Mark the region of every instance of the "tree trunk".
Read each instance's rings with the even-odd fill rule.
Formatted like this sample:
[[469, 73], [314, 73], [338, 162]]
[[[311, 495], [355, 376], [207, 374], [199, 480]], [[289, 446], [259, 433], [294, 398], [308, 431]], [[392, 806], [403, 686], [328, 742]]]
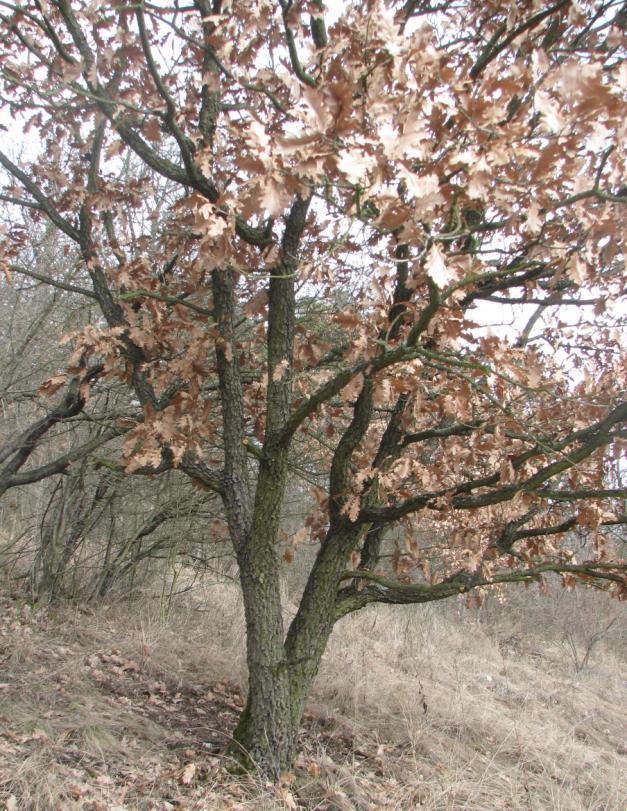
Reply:
[[296, 751], [296, 741], [300, 719], [294, 721], [291, 703], [291, 693], [288, 675], [284, 668], [280, 666], [272, 672], [269, 668], [264, 671], [251, 671], [247, 701], [234, 732], [230, 752], [235, 759], [244, 769], [255, 771], [276, 782], [282, 772], [288, 771], [294, 759]]
[[314, 655], [306, 661], [290, 665], [285, 659], [273, 668], [249, 667], [249, 690], [247, 700], [233, 735], [230, 753], [247, 770], [253, 770], [276, 782], [282, 773], [291, 770], [297, 751], [297, 739], [306, 701], [319, 666], [327, 640], [320, 640], [319, 655]]
[[[247, 701], [233, 736], [230, 752], [244, 768], [257, 771], [275, 781], [281, 773], [291, 769], [295, 758], [298, 733], [306, 702], [336, 620], [335, 605], [338, 577], [343, 568], [343, 560], [356, 538], [355, 530], [342, 535], [329, 534], [319, 553], [303, 595], [299, 609], [283, 643], [283, 629], [274, 546], [256, 543], [253, 566], [249, 556], [240, 557], [241, 579], [245, 605], [248, 649], [249, 689]], [[260, 484], [264, 478], [262, 465]], [[257, 577], [249, 575], [253, 570]]]
[[276, 779], [289, 765], [293, 757], [297, 729], [292, 722], [290, 678], [286, 666], [284, 646], [284, 630], [280, 590], [279, 564], [276, 543], [287, 470], [286, 452], [282, 452], [260, 462], [251, 530], [245, 541], [236, 548], [244, 604], [247, 641], [247, 662], [249, 674], [249, 687], [247, 703], [234, 734], [231, 753], [245, 768], [256, 770], [270, 779]]
[[[247, 480], [248, 461], [246, 451], [248, 440], [245, 429], [243, 389], [237, 362], [222, 346], [216, 346], [225, 432], [224, 501], [232, 539], [238, 562], [245, 611], [249, 684], [247, 703], [234, 734], [231, 754], [247, 768], [254, 768], [266, 777], [275, 779], [292, 764], [299, 723], [312, 678], [301, 680], [299, 666], [293, 667], [286, 654], [280, 588], [280, 565], [277, 553], [277, 540], [287, 477], [289, 445], [283, 438], [284, 427], [289, 417], [292, 398], [292, 369], [295, 320], [295, 273], [300, 239], [304, 228], [310, 200], [296, 197], [286, 221], [281, 246], [281, 256], [268, 283], [268, 368], [266, 417], [263, 448], [259, 464], [252, 508], [248, 496], [252, 491], [242, 486]], [[222, 274], [213, 272], [214, 311], [225, 345], [234, 346], [234, 280], [232, 271]]]
[[290, 717], [290, 692], [283, 651], [283, 627], [278, 578], [270, 565], [269, 555], [260, 555], [257, 547], [254, 556], [240, 561], [240, 576], [244, 601], [247, 636], [247, 662], [249, 675], [248, 699], [234, 735], [231, 753], [246, 769], [253, 769], [275, 780], [285, 768], [293, 753], [294, 735], [287, 721]]
[[280, 594], [280, 569], [276, 548], [278, 521], [277, 499], [284, 489], [284, 466], [261, 463], [251, 541], [237, 551], [245, 612], [249, 685], [247, 702], [234, 733], [230, 753], [246, 770], [254, 770], [272, 780], [278, 779], [281, 773], [291, 769], [296, 752], [297, 737], [306, 701], [334, 624], [335, 614], [336, 571], [329, 572], [325, 603], [311, 604], [306, 600], [299, 611], [285, 639]]

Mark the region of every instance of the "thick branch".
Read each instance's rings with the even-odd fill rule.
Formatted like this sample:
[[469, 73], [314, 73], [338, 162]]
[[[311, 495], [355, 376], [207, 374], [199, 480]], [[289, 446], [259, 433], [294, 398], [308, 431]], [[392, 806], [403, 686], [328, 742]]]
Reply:
[[474, 574], [466, 573], [448, 581], [436, 584], [402, 584], [365, 570], [358, 570], [346, 572], [342, 579], [353, 579], [368, 584], [359, 591], [353, 585], [339, 591], [336, 606], [336, 615], [338, 619], [371, 603], [402, 604], [414, 604], [435, 601], [463, 594], [480, 587], [490, 586], [502, 583], [530, 582], [547, 573], [568, 574], [604, 581], [618, 583], [623, 589], [627, 589], [627, 565], [620, 563], [598, 563], [593, 561], [579, 565], [559, 562], [540, 563], [532, 568], [498, 572], [488, 577], [480, 573]]
[[362, 361], [337, 373], [335, 377], [326, 382], [294, 411], [287, 422], [281, 436], [281, 441], [288, 441], [307, 417], [314, 413], [321, 404], [328, 401], [341, 391], [353, 378], [367, 371], [373, 373], [397, 364], [413, 360], [421, 356], [421, 349], [403, 345], [384, 352], [374, 358]]
[[279, 0], [281, 6], [284, 31], [291, 64], [294, 73], [301, 82], [311, 87], [316, 87], [317, 83], [315, 79], [306, 72], [303, 68], [300, 60], [294, 35], [288, 23], [288, 15], [292, 5], [291, 0]]
[[283, 428], [288, 418], [292, 394], [292, 372], [295, 317], [295, 275], [298, 262], [298, 254], [311, 198], [303, 199], [299, 197], [294, 203], [287, 218], [282, 243], [282, 252], [278, 267], [271, 274], [269, 286], [269, 312], [267, 346], [268, 354], [268, 376], [266, 431], [266, 443], [273, 443]]
[[123, 429], [112, 429], [108, 430], [57, 458], [51, 462], [36, 468], [17, 473], [8, 479], [4, 478], [4, 470], [0, 479], [0, 496], [8, 489], [34, 483], [58, 474], [66, 473], [71, 463], [87, 456], [103, 445], [124, 433]]
[[215, 348], [222, 411], [225, 459], [223, 481], [223, 492], [228, 522], [234, 544], [239, 546], [246, 542], [252, 516], [252, 503], [247, 461], [243, 390], [235, 344], [234, 309], [234, 271], [230, 268], [212, 270], [214, 317], [218, 325], [219, 335]]
[[322, 0], [314, 0], [312, 5], [315, 10], [310, 16], [310, 27], [312, 38], [317, 49], [324, 49], [328, 44], [328, 36], [326, 28], [325, 20], [323, 15], [324, 7]]
[[[523, 529], [518, 528], [522, 522], [514, 522], [508, 526], [499, 539], [495, 544], [496, 549], [503, 554], [509, 553], [516, 542], [529, 538], [560, 534], [563, 534], [572, 530], [578, 525], [578, 516], [572, 516], [556, 525], [534, 527]], [[599, 525], [604, 527], [617, 526], [627, 524], [627, 516], [623, 515], [613, 519], [602, 521]]]
[[208, 467], [208, 465], [194, 455], [188, 452], [183, 457], [179, 469], [209, 489], [221, 495], [224, 493], [223, 484], [223, 475], [222, 471], [215, 471]]
[[546, 9], [537, 13], [515, 28], [499, 43], [500, 35], [506, 31], [506, 23], [498, 28], [496, 33], [490, 41], [470, 71], [470, 75], [473, 79], [477, 78], [494, 58], [512, 43], [515, 39], [526, 31], [537, 26], [545, 19], [561, 9], [569, 5], [570, 0], [561, 0]]
[[[176, 140], [188, 177], [205, 181], [194, 161], [194, 146], [192, 141], [186, 136], [178, 125], [176, 117], [177, 111], [176, 106], [161, 77], [154, 59], [145, 27], [143, 9], [140, 5], [136, 12], [138, 27], [142, 48], [148, 69], [158, 91], [166, 106], [165, 120], [169, 130]], [[215, 192], [217, 200], [217, 189]]]
[[61, 403], [44, 417], [34, 423], [16, 438], [6, 443], [0, 450], [0, 463], [12, 458], [0, 475], [0, 482], [11, 479], [18, 470], [23, 466], [37, 446], [42, 437], [57, 423], [75, 416], [83, 409], [86, 399], [84, 387], [97, 378], [102, 372], [102, 365], [93, 367], [84, 374], [82, 378], [74, 378], [70, 383]]

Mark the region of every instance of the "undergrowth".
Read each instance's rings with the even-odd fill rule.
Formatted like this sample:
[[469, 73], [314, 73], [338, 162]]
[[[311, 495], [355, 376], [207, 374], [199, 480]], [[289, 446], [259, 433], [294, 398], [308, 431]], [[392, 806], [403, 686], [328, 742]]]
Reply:
[[545, 811], [618, 811], [626, 794], [627, 754], [623, 736], [627, 718], [621, 674], [620, 622], [613, 623], [613, 637], [596, 641], [584, 668], [576, 667], [562, 634], [523, 627], [516, 612], [494, 607], [484, 615], [437, 607], [409, 610], [382, 608], [345, 619], [336, 627], [305, 717], [295, 769], [276, 786], [231, 774], [224, 752], [241, 706], [245, 677], [243, 618], [237, 590], [232, 584], [196, 590], [175, 602], [166, 617], [158, 601], [144, 600], [81, 610], [67, 606], [35, 611], [20, 601], [3, 596], [0, 614], [0, 801], [6, 809], [115, 811], [119, 809], [340, 809], [444, 809]]

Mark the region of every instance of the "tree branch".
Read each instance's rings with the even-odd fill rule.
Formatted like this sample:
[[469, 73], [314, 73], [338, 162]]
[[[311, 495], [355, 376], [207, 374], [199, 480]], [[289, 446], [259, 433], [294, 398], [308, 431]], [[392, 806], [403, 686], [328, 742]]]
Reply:
[[461, 573], [454, 578], [437, 584], [402, 584], [390, 579], [365, 570], [348, 571], [342, 576], [342, 580], [352, 579], [367, 584], [359, 591], [354, 585], [339, 590], [336, 605], [336, 615], [338, 619], [369, 604], [382, 603], [399, 605], [425, 603], [449, 598], [482, 587], [487, 587], [503, 583], [530, 582], [547, 573], [567, 574], [617, 583], [623, 591], [627, 590], [627, 567], [624, 563], [590, 562], [578, 565], [555, 561], [540, 564], [530, 568], [498, 572], [487, 577], [480, 573]]
[[469, 495], [475, 489], [496, 485], [500, 480], [500, 473], [495, 473], [490, 476], [463, 482], [453, 487], [416, 496], [396, 505], [385, 507], [368, 507], [362, 510], [358, 519], [358, 523], [389, 522], [429, 507], [435, 510], [437, 500], [444, 498], [450, 501], [451, 507], [458, 509], [469, 509], [497, 504], [510, 500], [519, 492], [534, 492], [541, 498], [559, 498], [563, 500], [601, 497], [601, 493], [618, 497], [627, 497], [627, 490], [552, 491], [539, 489], [540, 485], [549, 479], [569, 469], [587, 457], [596, 449], [610, 443], [614, 437], [610, 433], [612, 426], [627, 421], [627, 403], [620, 403], [604, 419], [585, 429], [573, 433], [549, 449], [545, 447], [536, 447], [510, 459], [514, 472], [533, 457], [551, 452], [560, 452], [575, 442], [582, 442], [581, 446], [559, 460], [546, 465], [526, 480], [475, 496]]
[[316, 87], [318, 82], [304, 70], [300, 61], [294, 35], [288, 23], [288, 14], [292, 6], [291, 0], [279, 0], [282, 12], [283, 25], [292, 69], [299, 80], [310, 87]]
[[497, 31], [473, 66], [470, 72], [470, 77], [476, 79], [493, 59], [506, 48], [519, 36], [526, 31], [538, 25], [545, 19], [570, 4], [570, 0], [561, 0], [552, 6], [534, 15], [524, 22], [515, 28], [499, 43], [498, 39], [502, 33], [506, 32], [506, 23], [502, 24]]
[[112, 438], [124, 433], [124, 429], [108, 429], [99, 436], [68, 452], [49, 463], [28, 471], [18, 473], [38, 446], [43, 436], [55, 425], [76, 416], [84, 407], [86, 401], [84, 387], [99, 377], [103, 370], [101, 364], [88, 369], [81, 378], [74, 378], [70, 383], [67, 391], [61, 403], [44, 417], [34, 423], [16, 438], [6, 443], [0, 450], [0, 462], [7, 462], [0, 473], [0, 496], [10, 488], [39, 481], [54, 474], [65, 472], [70, 463], [86, 455]]
[[12, 273], [26, 276], [40, 281], [45, 284], [70, 292], [79, 294], [93, 299], [97, 301], [98, 299], [94, 291], [82, 287], [58, 280], [36, 271], [30, 270], [18, 265], [10, 265], [8, 270]]
[[292, 372], [295, 319], [295, 274], [298, 264], [298, 255], [311, 197], [304, 198], [298, 197], [292, 206], [286, 221], [278, 267], [272, 270], [269, 285], [267, 351], [268, 355], [268, 377], [266, 431], [266, 443], [273, 444], [281, 433], [289, 414], [292, 394]]
[[4, 153], [0, 152], [0, 162], [9, 173], [18, 180], [37, 202], [39, 208], [44, 212], [57, 228], [73, 240], [78, 243], [80, 242], [80, 233], [69, 222], [62, 217], [51, 201], [40, 189], [35, 182], [30, 179], [27, 174], [9, 159]]
[[234, 316], [234, 272], [232, 268], [212, 270], [212, 283], [215, 321], [218, 325], [219, 337], [215, 344], [215, 348], [223, 423], [225, 458], [223, 481], [223, 494], [231, 536], [236, 547], [246, 543], [252, 515], [252, 501], [245, 439], [244, 396], [235, 343]]

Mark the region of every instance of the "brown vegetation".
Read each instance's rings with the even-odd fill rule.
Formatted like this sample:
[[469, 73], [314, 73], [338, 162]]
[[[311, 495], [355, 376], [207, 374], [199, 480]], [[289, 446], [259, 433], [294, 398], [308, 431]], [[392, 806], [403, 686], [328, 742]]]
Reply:
[[[584, 647], [592, 626], [609, 619], [608, 606], [593, 594], [556, 594], [539, 602], [536, 594], [514, 595], [512, 606], [489, 603], [478, 613], [440, 606], [419, 612], [388, 608], [349, 617], [337, 626], [306, 712], [295, 769], [276, 786], [230, 775], [224, 749], [242, 706], [241, 688], [245, 683], [244, 625], [240, 600], [234, 587], [225, 584], [179, 599], [164, 622], [157, 599], [90, 612], [66, 608], [33, 611], [17, 601], [3, 598], [0, 625], [0, 803], [8, 809], [108, 811], [186, 809], [302, 809], [361, 811], [375, 808], [490, 811], [497, 809], [584, 811], [618, 811], [626, 791], [627, 755], [623, 734], [627, 717], [620, 674], [626, 660], [617, 626], [601, 640], [580, 674], [566, 654], [562, 635], [567, 627]], [[520, 620], [521, 599], [535, 622]]]

